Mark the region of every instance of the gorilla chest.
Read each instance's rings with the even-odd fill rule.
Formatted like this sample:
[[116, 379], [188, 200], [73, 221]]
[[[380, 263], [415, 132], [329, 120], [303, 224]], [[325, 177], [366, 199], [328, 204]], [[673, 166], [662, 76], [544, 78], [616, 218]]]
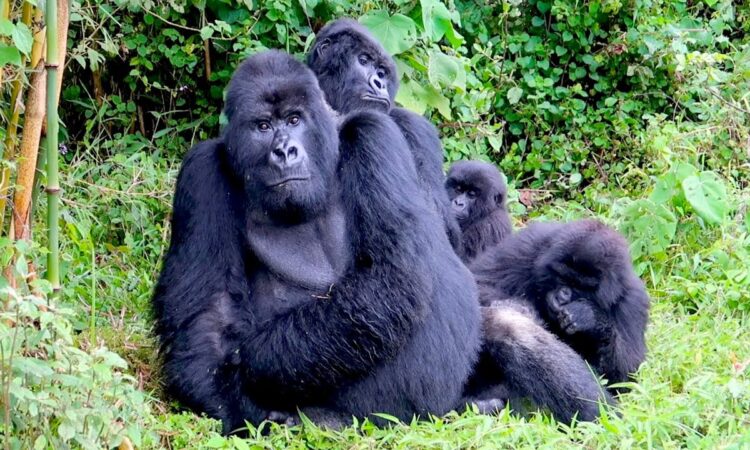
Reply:
[[256, 262], [255, 269], [249, 277], [250, 285], [250, 296], [254, 308], [262, 315], [275, 315], [306, 301], [325, 299], [331, 287], [343, 274], [349, 259], [345, 230], [346, 226], [343, 214], [337, 209], [315, 220], [290, 226], [281, 226], [266, 224], [248, 224], [247, 233], [248, 246]]

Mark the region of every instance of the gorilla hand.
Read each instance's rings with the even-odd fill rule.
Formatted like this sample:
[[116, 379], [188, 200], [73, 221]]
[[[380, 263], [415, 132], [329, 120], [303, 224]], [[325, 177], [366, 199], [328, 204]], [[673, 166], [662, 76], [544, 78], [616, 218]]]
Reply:
[[610, 322], [599, 306], [585, 298], [574, 296], [573, 290], [566, 286], [564, 286], [547, 294], [547, 304], [552, 316], [556, 318], [559, 328], [568, 335], [583, 334], [598, 338], [606, 336], [611, 330]]

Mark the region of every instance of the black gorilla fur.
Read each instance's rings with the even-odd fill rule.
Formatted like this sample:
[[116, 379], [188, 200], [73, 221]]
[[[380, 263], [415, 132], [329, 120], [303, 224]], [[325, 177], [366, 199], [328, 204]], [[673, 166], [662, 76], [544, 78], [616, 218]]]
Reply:
[[507, 187], [499, 171], [491, 164], [478, 161], [460, 161], [453, 164], [449, 170], [445, 184], [452, 208], [461, 229], [462, 237], [462, 249], [461, 254], [464, 261], [469, 263], [485, 250], [511, 235], [512, 229], [510, 217], [506, 208], [507, 194]]
[[[386, 53], [382, 46], [364, 27], [351, 19], [341, 19], [328, 24], [319, 31], [308, 56], [308, 64], [316, 74], [328, 102], [339, 114], [359, 110], [374, 110], [388, 113], [399, 127], [411, 150], [423, 190], [431, 197], [444, 222], [448, 236], [458, 254], [462, 251], [460, 233], [445, 190], [442, 168], [443, 156], [442, 148], [436, 129], [427, 119], [402, 108], [393, 106], [398, 88], [398, 77], [393, 59]], [[577, 412], [582, 419], [593, 420], [599, 413], [596, 401], [607, 395], [601, 393], [597, 382], [582, 359], [556, 338], [537, 324], [524, 322], [515, 325], [496, 310], [484, 312], [485, 342], [482, 360], [489, 366], [483, 375], [502, 365], [502, 377], [512, 391], [494, 389], [497, 380], [474, 377], [470, 383], [470, 401], [476, 401], [481, 410], [489, 410], [498, 406], [500, 398], [515, 397], [530, 397], [539, 405], [549, 407], [557, 418], [568, 421]], [[508, 311], [509, 317], [515, 317], [515, 311]]]
[[201, 142], [184, 159], [175, 193], [171, 243], [153, 299], [168, 391], [186, 406], [222, 420], [225, 432], [270, 418], [276, 419], [299, 408], [314, 420], [325, 420], [325, 413], [347, 418], [383, 411], [403, 419], [428, 413], [441, 414], [461, 404], [462, 388], [476, 360], [480, 344], [480, 318], [475, 285], [471, 275], [452, 250], [443, 230], [442, 221], [427, 203], [402, 133], [390, 117], [379, 112], [359, 112], [344, 119], [338, 131], [312, 71], [286, 54], [272, 51], [253, 56], [239, 66], [229, 85], [225, 112], [229, 122], [222, 138]]
[[[625, 239], [618, 233], [599, 222], [591, 220], [566, 223], [535, 223], [513, 235], [505, 202], [507, 189], [497, 168], [489, 163], [469, 161], [455, 163], [449, 171], [446, 187], [463, 233], [464, 257], [475, 276], [480, 289], [480, 302], [485, 306], [519, 307], [558, 336], [575, 350], [612, 383], [626, 381], [645, 359], [645, 334], [650, 300], [644, 286], [634, 272]], [[468, 194], [472, 191], [476, 192], [473, 201]]]
[[644, 285], [634, 272], [626, 241], [618, 232], [595, 220], [583, 220], [567, 223], [534, 223], [481, 254], [470, 266], [480, 290], [480, 303], [497, 305], [520, 298], [525, 299], [546, 324], [548, 328], [586, 359], [595, 369], [612, 383], [626, 381], [631, 373], [636, 371], [646, 356], [645, 334], [650, 301]]
[[335, 111], [346, 114], [359, 109], [381, 111], [388, 114], [398, 126], [407, 142], [415, 163], [421, 186], [432, 199], [438, 212], [442, 216], [448, 237], [455, 249], [459, 250], [461, 240], [459, 227], [451, 211], [443, 185], [443, 150], [437, 131], [426, 118], [394, 105], [399, 83], [395, 63], [382, 46], [365, 27], [350, 19], [341, 19], [329, 23], [317, 33], [315, 42], [308, 55], [308, 65], [315, 73], [328, 102]]

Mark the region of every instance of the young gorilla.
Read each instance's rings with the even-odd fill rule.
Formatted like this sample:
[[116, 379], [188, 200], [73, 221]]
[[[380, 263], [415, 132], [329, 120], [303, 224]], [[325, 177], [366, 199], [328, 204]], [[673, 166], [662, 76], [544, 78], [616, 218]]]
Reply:
[[532, 318], [543, 321], [547, 327], [575, 350], [612, 383], [624, 381], [640, 366], [645, 357], [645, 333], [650, 300], [641, 280], [635, 275], [624, 238], [615, 231], [594, 220], [565, 223], [535, 223], [511, 236], [509, 218], [504, 201], [506, 189], [499, 172], [494, 165], [481, 162], [458, 162], [451, 167], [446, 186], [463, 233], [468, 263], [480, 288], [480, 302], [485, 306], [521, 306]]
[[462, 239], [462, 259], [468, 264], [488, 248], [496, 244], [512, 234], [512, 227], [509, 214], [506, 208], [507, 187], [500, 173], [493, 165], [477, 161], [460, 161], [453, 164], [449, 170], [445, 184], [453, 212], [461, 229]]
[[524, 298], [546, 324], [549, 329], [575, 350], [612, 383], [626, 381], [638, 368], [646, 356], [645, 334], [650, 300], [642, 282], [634, 272], [626, 241], [620, 234], [596, 220], [583, 220], [567, 223], [534, 223], [487, 250], [469, 265], [480, 290], [480, 302], [484, 305], [502, 303], [511, 299]]
[[311, 70], [284, 53], [271, 51], [253, 56], [239, 66], [230, 82], [225, 110], [229, 122], [222, 138], [201, 142], [184, 159], [175, 193], [171, 243], [153, 299], [168, 391], [186, 406], [222, 420], [225, 433], [269, 418], [282, 421], [299, 407], [315, 421], [366, 416], [375, 412], [385, 412], [408, 421], [413, 415], [442, 414], [459, 405], [463, 386], [476, 360], [480, 344], [480, 319], [476, 289], [471, 275], [452, 250], [439, 217], [423, 199], [407, 144], [392, 119], [379, 112], [360, 112], [343, 119], [339, 132]]
[[459, 228], [450, 210], [449, 203], [443, 185], [443, 151], [436, 128], [426, 118], [395, 105], [395, 98], [399, 85], [398, 76], [394, 61], [368, 30], [352, 19], [341, 19], [329, 23], [320, 30], [308, 55], [308, 65], [315, 72], [328, 103], [337, 113], [346, 114], [359, 109], [380, 111], [388, 114], [398, 126], [407, 142], [415, 163], [421, 186], [432, 200], [443, 220], [447, 234], [454, 248], [458, 250], [461, 241]]
[[[427, 119], [393, 104], [398, 88], [398, 79], [394, 62], [375, 38], [363, 27], [353, 20], [343, 19], [329, 23], [319, 31], [308, 57], [308, 64], [317, 76], [328, 103], [340, 114], [358, 110], [384, 111], [395, 121], [407, 142], [417, 169], [422, 187], [432, 199], [443, 218], [447, 232], [457, 252], [461, 251], [460, 234], [445, 191], [442, 167], [443, 154], [437, 131]], [[493, 354], [494, 361], [503, 366], [503, 375], [513, 390], [507, 396], [529, 396], [539, 405], [548, 407], [559, 420], [569, 421], [577, 412], [582, 420], [593, 420], [598, 414], [597, 400], [609, 398], [600, 391], [598, 384], [582, 359], [538, 324], [524, 322], [516, 324], [508, 321], [504, 315], [493, 309], [484, 314], [485, 340], [485, 355]], [[506, 396], [505, 392], [484, 389], [484, 384], [472, 382], [471, 401], [476, 400], [481, 410], [494, 409], [499, 403], [496, 394]], [[495, 384], [494, 380], [487, 380], [490, 386]]]

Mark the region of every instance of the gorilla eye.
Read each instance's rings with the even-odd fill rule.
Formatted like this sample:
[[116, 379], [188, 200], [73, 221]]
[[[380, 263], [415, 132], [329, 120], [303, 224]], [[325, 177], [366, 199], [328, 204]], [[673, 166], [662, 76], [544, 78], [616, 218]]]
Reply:
[[258, 123], [258, 129], [263, 132], [269, 131], [271, 127], [269, 123], [265, 121]]
[[478, 196], [478, 192], [474, 190], [470, 190], [467, 192], [467, 196], [470, 198], [475, 198]]
[[298, 124], [300, 122], [300, 118], [299, 115], [295, 114], [293, 115], [292, 115], [288, 118], [287, 123], [294, 126]]
[[382, 78], [386, 78], [388, 74], [388, 71], [383, 67], [379, 67], [377, 73], [378, 77]]
[[369, 61], [369, 57], [367, 55], [363, 54], [358, 57], [358, 60], [361, 65], [367, 65]]

